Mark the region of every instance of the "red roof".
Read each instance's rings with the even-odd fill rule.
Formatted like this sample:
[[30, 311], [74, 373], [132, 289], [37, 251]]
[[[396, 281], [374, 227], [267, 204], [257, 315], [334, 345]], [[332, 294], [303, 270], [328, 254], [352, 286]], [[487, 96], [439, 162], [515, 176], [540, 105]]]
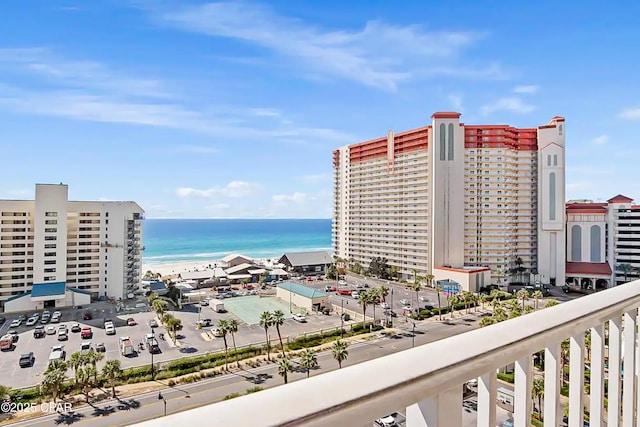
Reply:
[[461, 113], [455, 112], [437, 112], [432, 114], [431, 118], [434, 119], [458, 119], [461, 115]]
[[577, 213], [607, 213], [607, 203], [567, 203], [566, 208], [567, 212], [572, 213], [570, 212]]
[[612, 271], [608, 263], [575, 262], [566, 262], [566, 275], [590, 275], [611, 276]]
[[620, 194], [608, 200], [608, 203], [630, 203], [634, 200], [626, 196]]

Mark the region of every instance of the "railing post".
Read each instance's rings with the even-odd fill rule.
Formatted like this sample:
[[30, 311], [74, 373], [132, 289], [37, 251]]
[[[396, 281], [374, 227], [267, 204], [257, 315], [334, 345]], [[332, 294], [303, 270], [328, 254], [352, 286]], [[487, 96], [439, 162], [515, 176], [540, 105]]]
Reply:
[[562, 366], [561, 361], [561, 343], [559, 342], [545, 348], [544, 374], [544, 427], [556, 427], [561, 424], [562, 412], [560, 397], [560, 391], [563, 372], [562, 374], [561, 370]]
[[604, 325], [602, 324], [591, 328], [591, 335], [590, 392], [590, 425], [594, 427], [601, 427], [603, 419], [604, 397], [604, 344], [605, 340]]
[[624, 314], [624, 331], [623, 329], [624, 339], [623, 358], [624, 364], [622, 409], [623, 417], [622, 427], [635, 427], [635, 371], [635, 367], [636, 327], [637, 309], [632, 309]]
[[532, 357], [528, 356], [515, 361], [514, 412], [514, 423], [515, 427], [529, 427], [531, 424], [531, 413], [532, 399], [531, 395], [532, 383]]
[[477, 427], [496, 427], [496, 411], [497, 389], [497, 376], [495, 371], [491, 371], [487, 374], [483, 375], [478, 378], [477, 391]]
[[619, 425], [620, 415], [620, 408], [621, 404], [620, 399], [621, 395], [620, 384], [620, 380], [621, 362], [620, 358], [621, 336], [621, 318], [618, 315], [609, 321], [608, 358], [608, 415], [607, 426], [615, 426]]
[[569, 427], [583, 427], [584, 423], [584, 410], [583, 406], [584, 384], [584, 331], [570, 338], [570, 345], [569, 398]]
[[462, 424], [462, 416], [463, 386], [458, 386], [451, 389], [444, 391], [433, 397], [414, 404], [406, 408], [406, 427], [460, 427]]

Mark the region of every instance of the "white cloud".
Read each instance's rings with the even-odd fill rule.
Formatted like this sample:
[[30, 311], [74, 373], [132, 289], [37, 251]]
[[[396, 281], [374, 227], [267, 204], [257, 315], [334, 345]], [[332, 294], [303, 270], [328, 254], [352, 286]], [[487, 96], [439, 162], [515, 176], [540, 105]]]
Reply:
[[607, 135], [601, 135], [597, 137], [596, 137], [592, 140], [593, 144], [598, 145], [602, 145], [607, 143], [610, 141], [610, 137]]
[[279, 117], [282, 115], [281, 114], [278, 110], [274, 109], [266, 108], [253, 108], [249, 110], [251, 111], [250, 112], [257, 116], [268, 117]]
[[461, 95], [457, 94], [450, 94], [448, 97], [449, 102], [450, 102], [452, 107], [457, 111], [461, 111], [462, 109], [462, 101], [463, 99]]
[[194, 198], [245, 198], [256, 194], [261, 187], [260, 184], [241, 181], [232, 181], [221, 187], [215, 187], [207, 189], [197, 189], [189, 187], [181, 187], [176, 190], [176, 194], [181, 197]]
[[292, 202], [301, 203], [309, 200], [308, 194], [304, 193], [296, 192], [292, 194], [281, 194], [272, 196], [272, 200], [276, 202]]
[[621, 112], [619, 115], [620, 118], [628, 120], [640, 120], [640, 108], [637, 108], [633, 109], [627, 109]]
[[533, 111], [536, 107], [530, 104], [526, 104], [519, 98], [501, 98], [495, 101], [494, 103], [483, 106], [481, 110], [483, 115], [488, 115], [498, 111], [507, 111], [524, 114]]
[[176, 147], [176, 151], [184, 152], [188, 153], [205, 154], [216, 154], [221, 152], [218, 148], [207, 146], [187, 145], [184, 145]]
[[[477, 64], [466, 66], [455, 60], [457, 55], [464, 49], [471, 46], [483, 37], [481, 33], [465, 31], [427, 31], [417, 25], [395, 26], [379, 21], [369, 21], [360, 30], [333, 29], [319, 28], [301, 20], [276, 14], [272, 9], [257, 4], [242, 2], [217, 2], [165, 11], [157, 11], [154, 15], [161, 23], [189, 31], [219, 37], [234, 39], [266, 49], [278, 57], [274, 64], [279, 64], [286, 58], [286, 67], [302, 67], [301, 74], [311, 78], [338, 77], [358, 82], [364, 85], [393, 91], [399, 83], [417, 77], [432, 75], [449, 75], [461, 77], [475, 69], [484, 68]], [[493, 69], [485, 78], [494, 78], [502, 71]], [[432, 66], [436, 61], [441, 66]], [[478, 73], [472, 73], [475, 79]]]
[[538, 92], [540, 88], [538, 87], [540, 86], [532, 85], [519, 85], [521, 86], [516, 86], [513, 90], [514, 93], [523, 94], [533, 94]]
[[317, 183], [322, 182], [329, 181], [332, 175], [329, 173], [325, 173], [321, 174], [313, 174], [304, 176], [301, 178], [304, 182], [312, 184], [313, 183]]

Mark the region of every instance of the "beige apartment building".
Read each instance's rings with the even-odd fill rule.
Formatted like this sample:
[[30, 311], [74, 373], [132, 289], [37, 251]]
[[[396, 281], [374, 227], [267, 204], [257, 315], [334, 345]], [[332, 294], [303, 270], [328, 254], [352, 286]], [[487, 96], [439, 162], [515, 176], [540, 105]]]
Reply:
[[135, 202], [68, 201], [68, 185], [36, 184], [35, 200], [0, 200], [0, 303], [4, 311], [17, 311], [88, 304], [91, 298], [105, 297], [116, 298], [125, 298], [141, 280], [141, 222], [144, 212]]
[[482, 267], [490, 267], [493, 282], [502, 281], [518, 260], [522, 259], [522, 266], [544, 283], [564, 285], [565, 253], [564, 117], [554, 117], [549, 124], [532, 128], [515, 128], [508, 125], [466, 125], [460, 122], [460, 113], [441, 112], [433, 114], [431, 125], [399, 133], [390, 132], [385, 137], [343, 147], [333, 152], [334, 178], [334, 195], [333, 242], [335, 255], [367, 265], [375, 256], [386, 257], [392, 266], [397, 266], [404, 278], [412, 278], [414, 268], [420, 275], [434, 274], [437, 279], [453, 271], [468, 273]]

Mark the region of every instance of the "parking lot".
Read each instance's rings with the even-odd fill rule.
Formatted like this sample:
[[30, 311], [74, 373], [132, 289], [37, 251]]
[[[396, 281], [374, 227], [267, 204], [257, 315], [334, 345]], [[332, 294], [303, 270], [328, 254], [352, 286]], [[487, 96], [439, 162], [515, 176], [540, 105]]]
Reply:
[[[115, 359], [120, 360], [123, 368], [151, 364], [151, 354], [145, 350], [138, 349], [138, 345], [143, 342], [144, 335], [152, 332], [149, 321], [157, 316], [152, 311], [133, 314], [119, 314], [111, 309], [98, 306], [78, 310], [63, 310], [60, 324], [51, 324], [57, 328], [61, 325], [65, 325], [69, 328], [68, 341], [58, 341], [58, 334], [46, 335], [42, 338], [34, 338], [33, 334], [34, 326], [26, 327], [24, 323], [17, 329], [19, 338], [12, 350], [0, 352], [0, 384], [14, 388], [30, 387], [41, 383], [52, 347], [61, 344], [65, 346], [67, 360], [72, 353], [80, 350], [81, 342], [91, 341], [93, 348], [99, 343], [104, 343], [106, 349], [105, 358], [97, 365], [100, 370], [106, 360]], [[224, 349], [223, 339], [204, 333], [211, 328], [196, 329], [195, 324], [199, 319], [211, 319], [213, 327], [220, 319], [235, 318], [239, 324], [239, 330], [236, 336], [236, 343], [238, 347], [265, 342], [265, 330], [258, 325], [248, 325], [231, 313], [216, 313], [211, 308], [192, 305], [185, 305], [181, 311], [170, 312], [182, 320], [183, 330], [178, 333], [179, 341], [183, 348], [187, 348], [188, 355], [195, 355]], [[307, 315], [307, 323], [300, 323], [288, 318], [280, 328], [283, 339], [294, 339], [307, 333], [339, 327], [341, 323], [340, 317], [334, 314], [327, 316], [315, 313]], [[163, 333], [166, 340], [158, 339], [161, 353], [153, 355], [155, 363], [185, 357], [184, 350], [174, 346], [166, 330], [160, 325], [155, 331], [156, 335]], [[136, 350], [133, 356], [127, 357], [122, 356], [118, 347], [118, 339], [126, 335], [132, 340]], [[91, 339], [81, 339], [79, 332], [70, 332], [73, 323], [92, 327], [93, 335]], [[32, 367], [19, 368], [20, 355], [26, 352], [34, 352], [35, 361]], [[104, 332], [104, 318], [113, 319], [117, 334], [108, 336]], [[8, 315], [5, 323], [0, 328], [0, 335], [4, 335], [10, 329], [9, 325], [18, 315]], [[269, 338], [277, 341], [277, 333], [274, 326], [269, 331]], [[82, 320], [83, 314], [88, 311], [92, 313], [92, 320]], [[130, 317], [136, 320], [136, 326], [127, 326], [126, 320]], [[71, 369], [68, 374], [73, 375]]]

